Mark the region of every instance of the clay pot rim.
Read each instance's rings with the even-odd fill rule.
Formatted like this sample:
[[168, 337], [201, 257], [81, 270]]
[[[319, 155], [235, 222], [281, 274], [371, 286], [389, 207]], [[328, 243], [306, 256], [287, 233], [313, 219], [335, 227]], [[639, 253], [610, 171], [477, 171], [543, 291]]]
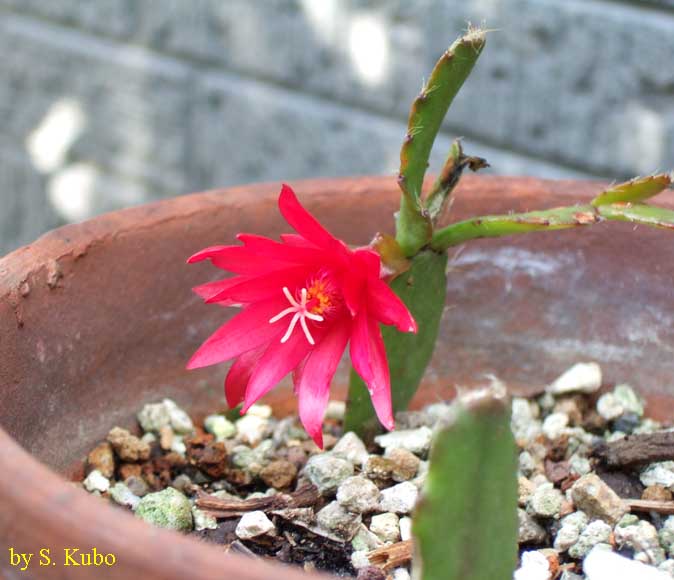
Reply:
[[[233, 555], [225, 559], [218, 549], [165, 531], [152, 528], [130, 515], [105, 504], [81, 490], [76, 489], [26, 451], [0, 427], [0, 446], [3, 450], [0, 464], [7, 472], [9, 478], [33, 486], [37, 505], [44, 506], [48, 516], [43, 525], [53, 527], [55, 535], [65, 521], [85, 531], [92, 526], [105, 526], [111, 552], [117, 547], [137, 552], [136, 562], [154, 562], [152, 568], [138, 571], [150, 577], [175, 574], [178, 570], [189, 570], [195, 578], [221, 577], [224, 568], [234, 577], [251, 580], [275, 574], [282, 580], [297, 580], [318, 577], [277, 565], [254, 561]], [[0, 297], [9, 298], [21, 291], [21, 285], [38, 271], [66, 255], [78, 256], [90, 246], [122, 235], [126, 232], [183, 217], [188, 209], [192, 215], [208, 211], [214, 204], [223, 205], [223, 194], [227, 195], [226, 203], [244, 209], [255, 200], [276, 198], [280, 183], [270, 182], [188, 195], [106, 214], [78, 224], [68, 225], [47, 233], [31, 244], [15, 251], [0, 260]], [[583, 183], [575, 180], [553, 181], [494, 176], [478, 178], [484, 181], [513, 181], [546, 184], [546, 190], [553, 183], [559, 186], [559, 206], [577, 198], [567, 185]], [[304, 191], [315, 190], [315, 195], [328, 197], [336, 184], [354, 184], [364, 179], [358, 177], [334, 180], [316, 179], [295, 182]], [[393, 177], [366, 178], [371, 182], [391, 184]], [[131, 536], [138, 540], [132, 547], [124, 540]], [[592, 182], [593, 187], [600, 188], [602, 182]], [[674, 202], [669, 200], [661, 205], [674, 206]], [[11, 489], [7, 497], [11, 499]]]

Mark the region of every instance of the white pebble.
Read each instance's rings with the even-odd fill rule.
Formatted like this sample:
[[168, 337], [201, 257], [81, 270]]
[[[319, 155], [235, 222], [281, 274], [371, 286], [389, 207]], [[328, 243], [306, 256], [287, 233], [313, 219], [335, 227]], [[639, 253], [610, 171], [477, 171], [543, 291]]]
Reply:
[[556, 412], [547, 416], [543, 423], [542, 428], [543, 432], [548, 439], [552, 440], [556, 439], [562, 435], [569, 422], [569, 418], [566, 413]]
[[651, 464], [642, 471], [640, 475], [641, 483], [646, 486], [661, 485], [672, 490], [674, 489], [674, 461], [665, 461]]
[[433, 433], [431, 429], [425, 426], [415, 429], [395, 431], [375, 437], [375, 442], [384, 449], [400, 447], [407, 450], [417, 455], [423, 455], [429, 450]]
[[356, 570], [370, 566], [370, 562], [368, 558], [368, 550], [360, 550], [358, 551], [354, 551], [351, 556], [351, 564]]
[[204, 420], [204, 427], [206, 431], [214, 435], [217, 441], [222, 441], [234, 436], [236, 432], [236, 428], [232, 422], [231, 422], [225, 417], [221, 415], [209, 415]]
[[410, 575], [407, 569], [403, 568], [398, 568], [393, 571], [393, 580], [410, 580]]
[[402, 541], [408, 540], [412, 538], [412, 519], [409, 517], [404, 517], [399, 520], [400, 536]]
[[245, 416], [237, 420], [236, 423], [237, 435], [246, 443], [252, 447], [257, 446], [264, 438], [270, 422], [266, 419], [255, 415], [247, 414]]
[[660, 571], [653, 567], [621, 556], [601, 546], [592, 549], [583, 562], [583, 568], [588, 580], [671, 580], [669, 575], [665, 572]]
[[331, 400], [328, 403], [325, 415], [325, 418], [339, 421], [343, 420], [345, 415], [346, 405], [344, 401]]
[[577, 392], [582, 393], [592, 393], [597, 391], [600, 387], [602, 383], [602, 374], [600, 366], [595, 362], [579, 363], [574, 365], [562, 374], [546, 388], [546, 391], [554, 395], [559, 395]]
[[514, 580], [550, 580], [551, 576], [548, 559], [539, 551], [530, 551], [522, 553], [520, 568], [515, 571], [514, 576]]
[[241, 539], [251, 539], [269, 533], [276, 528], [263, 511], [254, 511], [244, 514], [243, 516], [237, 525], [234, 533]]
[[248, 409], [247, 414], [248, 415], [259, 417], [265, 419], [271, 418], [272, 414], [272, 410], [271, 406], [267, 405], [254, 404]]
[[83, 484], [86, 490], [90, 492], [98, 491], [102, 493], [106, 492], [110, 487], [110, 483], [109, 479], [102, 475], [101, 471], [95, 469], [90, 472], [88, 476], [84, 479]]
[[407, 514], [411, 512], [415, 505], [419, 492], [416, 486], [410, 482], [403, 482], [389, 488], [382, 490], [379, 505], [380, 511], [393, 512], [399, 514]]
[[384, 513], [372, 517], [370, 527], [370, 531], [379, 537], [383, 542], [397, 542], [400, 538], [399, 517], [393, 513]]

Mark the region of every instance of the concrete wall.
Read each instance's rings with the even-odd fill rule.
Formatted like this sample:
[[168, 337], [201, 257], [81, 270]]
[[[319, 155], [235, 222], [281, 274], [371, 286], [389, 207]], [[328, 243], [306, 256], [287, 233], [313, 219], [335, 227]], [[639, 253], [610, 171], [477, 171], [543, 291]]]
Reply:
[[451, 111], [434, 158], [439, 163], [453, 135], [466, 136], [467, 151], [487, 157], [496, 173], [617, 178], [674, 167], [674, 0], [240, 0], [0, 0], [0, 203], [0, 254], [28, 241], [60, 222], [83, 219], [102, 211], [185, 192], [261, 180], [394, 172], [409, 104], [440, 52], [472, 21], [494, 29], [479, 65]]

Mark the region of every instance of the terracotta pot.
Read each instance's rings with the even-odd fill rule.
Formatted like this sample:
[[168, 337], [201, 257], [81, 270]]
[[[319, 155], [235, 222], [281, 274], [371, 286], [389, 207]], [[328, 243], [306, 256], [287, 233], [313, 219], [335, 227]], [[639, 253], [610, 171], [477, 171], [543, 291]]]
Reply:
[[[239, 230], [276, 235], [286, 230], [275, 207], [280, 184], [262, 184], [192, 195], [106, 215], [84, 223], [61, 228], [0, 260], [0, 494], [0, 537], [4, 541], [0, 568], [6, 577], [70, 577], [71, 569], [60, 565], [38, 568], [38, 554], [26, 574], [9, 565], [7, 548], [34, 553], [44, 547], [59, 555], [64, 547], [93, 548], [117, 555], [115, 567], [78, 569], [77, 578], [217, 578], [298, 580], [307, 576], [297, 571], [225, 555], [217, 548], [149, 527], [61, 479], [79, 475], [86, 452], [114, 425], [135, 427], [134, 415], [143, 403], [169, 395], [195, 413], [222, 406], [222, 367], [186, 373], [184, 363], [203, 339], [231, 313], [202, 305], [189, 288], [218, 275], [209, 265], [185, 266], [185, 257], [204, 246], [231, 241]], [[670, 418], [674, 380], [674, 289], [674, 240], [671, 233], [621, 224], [604, 224], [588, 229], [473, 242], [451, 261], [446, 314], [427, 383], [417, 402], [450, 395], [454, 384], [470, 385], [482, 380], [485, 373], [496, 373], [516, 390], [536, 390], [575, 361], [592, 359], [602, 363], [607, 383], [626, 380], [648, 397], [650, 414], [659, 418]], [[352, 243], [366, 243], [376, 230], [391, 231], [398, 195], [392, 177], [305, 181], [292, 184], [308, 207], [335, 233]], [[471, 177], [462, 182], [451, 217], [548, 207], [587, 199], [601, 188], [597, 183]], [[278, 389], [269, 399], [279, 412], [290, 412], [296, 404], [288, 389]]]

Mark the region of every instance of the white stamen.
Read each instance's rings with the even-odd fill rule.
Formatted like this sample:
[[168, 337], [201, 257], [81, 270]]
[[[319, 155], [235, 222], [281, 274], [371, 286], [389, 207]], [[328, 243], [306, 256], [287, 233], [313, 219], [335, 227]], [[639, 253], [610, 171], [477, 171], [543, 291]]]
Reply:
[[272, 324], [280, 320], [290, 314], [294, 314], [286, 331], [281, 339], [281, 343], [287, 342], [292, 334], [296, 326], [298, 321], [307, 340], [312, 345], [316, 344], [309, 330], [306, 319], [320, 322], [324, 320], [322, 316], [311, 312], [307, 310], [307, 288], [301, 288], [301, 299], [299, 303], [286, 287], [283, 287], [283, 292], [291, 305], [270, 319], [268, 323]]

